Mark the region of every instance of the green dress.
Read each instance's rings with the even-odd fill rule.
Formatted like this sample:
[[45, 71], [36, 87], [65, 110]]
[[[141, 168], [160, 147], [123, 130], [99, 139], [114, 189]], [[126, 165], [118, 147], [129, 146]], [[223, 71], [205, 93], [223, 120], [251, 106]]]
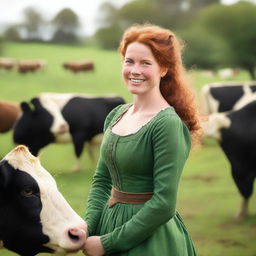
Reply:
[[[196, 255], [191, 239], [176, 209], [176, 202], [178, 187], [182, 171], [190, 150], [191, 144], [189, 131], [171, 106], [162, 110], [147, 123], [135, 133], [124, 136], [120, 136], [112, 132], [112, 126], [127, 110], [131, 105], [125, 104], [117, 107], [111, 111], [105, 121], [104, 136], [101, 147], [100, 155], [88, 200], [88, 205], [85, 219], [88, 224], [90, 236], [95, 235], [100, 236], [106, 255], [125, 256], [192, 256]], [[124, 192], [154, 192], [153, 197], [144, 204], [128, 204], [118, 203], [110, 208], [107, 203], [109, 199], [112, 186]]]

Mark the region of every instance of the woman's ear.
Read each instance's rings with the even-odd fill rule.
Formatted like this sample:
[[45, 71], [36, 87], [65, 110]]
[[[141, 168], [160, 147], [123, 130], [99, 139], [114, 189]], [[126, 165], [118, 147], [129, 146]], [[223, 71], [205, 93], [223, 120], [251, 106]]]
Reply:
[[160, 71], [161, 77], [162, 78], [167, 74], [168, 70], [168, 68], [161, 68], [161, 73]]

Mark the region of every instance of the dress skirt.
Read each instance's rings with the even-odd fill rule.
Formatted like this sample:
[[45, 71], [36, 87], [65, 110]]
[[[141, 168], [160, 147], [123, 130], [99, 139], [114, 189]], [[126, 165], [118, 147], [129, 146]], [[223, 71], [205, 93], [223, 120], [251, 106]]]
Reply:
[[[178, 212], [176, 212], [175, 216], [166, 223], [158, 227], [149, 237], [136, 247], [126, 251], [118, 253], [108, 254], [105, 256], [196, 256], [193, 244], [186, 228]], [[118, 203], [110, 208], [107, 204], [102, 214], [97, 230], [97, 235], [103, 235], [112, 232], [116, 228], [123, 225], [126, 222], [144, 206], [142, 205], [135, 205]]]

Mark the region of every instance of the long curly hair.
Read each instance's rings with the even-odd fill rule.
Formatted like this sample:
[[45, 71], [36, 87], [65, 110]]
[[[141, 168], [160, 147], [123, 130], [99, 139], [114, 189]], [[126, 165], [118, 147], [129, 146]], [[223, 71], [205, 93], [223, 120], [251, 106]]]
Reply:
[[171, 31], [155, 25], [147, 24], [139, 25], [141, 24], [135, 24], [125, 31], [119, 46], [119, 50], [124, 58], [126, 51], [128, 45], [133, 42], [138, 42], [147, 45], [151, 50], [155, 58], [160, 66], [168, 70], [165, 76], [161, 78], [160, 85], [160, 89], [161, 93], [165, 99], [174, 109], [189, 129], [193, 139], [196, 140], [201, 136], [201, 128], [199, 120], [198, 108], [196, 102], [194, 93], [190, 87], [186, 72], [182, 62], [182, 54], [184, 46], [183, 42]]

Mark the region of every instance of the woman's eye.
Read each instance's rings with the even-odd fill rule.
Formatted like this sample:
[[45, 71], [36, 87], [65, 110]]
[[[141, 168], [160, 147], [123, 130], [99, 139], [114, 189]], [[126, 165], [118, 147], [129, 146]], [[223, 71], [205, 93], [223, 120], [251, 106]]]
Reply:
[[133, 63], [132, 60], [127, 59], [126, 61], [125, 59], [125, 63], [128, 64], [132, 64]]
[[25, 189], [21, 190], [21, 195], [28, 197], [35, 195], [34, 194], [33, 190], [30, 188], [23, 188]]

